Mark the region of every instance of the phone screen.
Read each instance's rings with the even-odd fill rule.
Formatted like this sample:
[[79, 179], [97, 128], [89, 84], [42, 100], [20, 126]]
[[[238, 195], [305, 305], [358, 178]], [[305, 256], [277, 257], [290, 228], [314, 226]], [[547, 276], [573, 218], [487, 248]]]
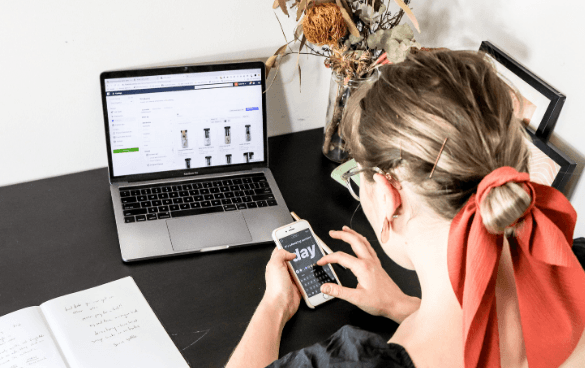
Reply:
[[308, 297], [320, 294], [320, 288], [323, 283], [336, 283], [334, 275], [329, 266], [319, 266], [315, 263], [323, 256], [318, 246], [315, 238], [313, 237], [310, 229], [305, 229], [296, 233], [279, 239], [283, 248], [289, 252], [296, 253], [297, 257], [290, 262], [300, 282]]

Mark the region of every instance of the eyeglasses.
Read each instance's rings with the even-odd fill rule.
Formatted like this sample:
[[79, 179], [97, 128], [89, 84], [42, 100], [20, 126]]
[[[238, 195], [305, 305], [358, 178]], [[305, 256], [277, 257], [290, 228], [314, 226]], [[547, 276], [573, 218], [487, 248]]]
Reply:
[[351, 195], [358, 201], [360, 201], [359, 193], [359, 189], [361, 184], [359, 174], [364, 171], [371, 170], [388, 178], [392, 178], [391, 176], [382, 170], [377, 167], [372, 167], [362, 168], [356, 162], [356, 166], [351, 167], [345, 172], [341, 175], [341, 179], [345, 182], [348, 189]]

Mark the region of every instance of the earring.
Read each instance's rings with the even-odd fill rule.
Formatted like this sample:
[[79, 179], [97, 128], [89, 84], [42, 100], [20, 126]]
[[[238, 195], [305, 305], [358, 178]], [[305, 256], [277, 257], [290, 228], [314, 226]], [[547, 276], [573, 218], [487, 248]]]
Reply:
[[[390, 222], [386, 217], [384, 220], [384, 221], [380, 236], [381, 243], [385, 243], [387, 242], [389, 238]], [[395, 219], [399, 217], [400, 216], [396, 214], [391, 217], [394, 219]]]
[[384, 220], [384, 221], [380, 236], [381, 243], [385, 243], [389, 240], [390, 222], [386, 217]]

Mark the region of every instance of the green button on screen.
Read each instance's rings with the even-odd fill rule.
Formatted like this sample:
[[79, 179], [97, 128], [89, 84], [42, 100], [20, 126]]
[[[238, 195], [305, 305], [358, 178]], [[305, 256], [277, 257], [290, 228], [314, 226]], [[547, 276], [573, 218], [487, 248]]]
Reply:
[[134, 152], [138, 152], [139, 150], [139, 148], [124, 148], [126, 149], [121, 149], [113, 150], [113, 153], [119, 153]]

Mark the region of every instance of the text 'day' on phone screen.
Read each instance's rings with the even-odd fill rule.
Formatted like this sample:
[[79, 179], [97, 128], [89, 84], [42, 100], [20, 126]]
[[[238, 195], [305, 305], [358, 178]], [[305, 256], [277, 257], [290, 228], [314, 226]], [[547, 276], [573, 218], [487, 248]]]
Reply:
[[333, 274], [329, 267], [318, 266], [316, 263], [322, 256], [317, 244], [316, 240], [312, 235], [310, 229], [304, 229], [294, 234], [278, 239], [285, 250], [296, 254], [296, 258], [290, 262], [308, 297], [311, 297], [320, 293], [320, 288], [323, 283], [335, 283]]

